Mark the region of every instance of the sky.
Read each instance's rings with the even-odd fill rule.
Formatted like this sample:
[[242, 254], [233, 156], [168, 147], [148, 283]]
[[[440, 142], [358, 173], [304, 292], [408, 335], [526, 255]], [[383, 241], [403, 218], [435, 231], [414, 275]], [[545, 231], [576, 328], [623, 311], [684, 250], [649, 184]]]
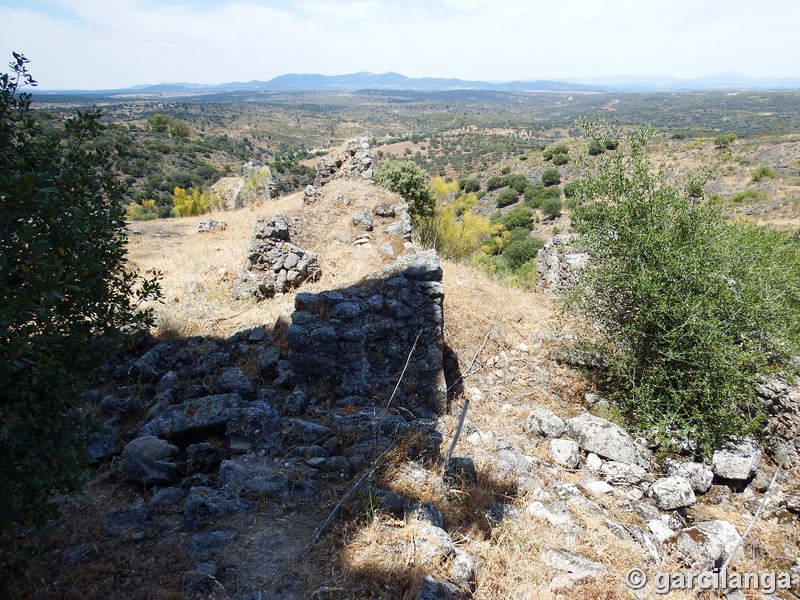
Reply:
[[109, 89], [168, 82], [220, 83], [269, 79], [287, 73], [345, 74], [366, 71], [376, 73], [392, 71], [411, 77], [449, 77], [488, 81], [580, 78], [619, 75], [661, 75], [684, 78], [732, 72], [758, 77], [800, 76], [799, 1], [791, 0], [404, 0], [0, 0], [0, 56], [7, 65], [15, 50], [30, 59], [29, 70], [42, 89]]

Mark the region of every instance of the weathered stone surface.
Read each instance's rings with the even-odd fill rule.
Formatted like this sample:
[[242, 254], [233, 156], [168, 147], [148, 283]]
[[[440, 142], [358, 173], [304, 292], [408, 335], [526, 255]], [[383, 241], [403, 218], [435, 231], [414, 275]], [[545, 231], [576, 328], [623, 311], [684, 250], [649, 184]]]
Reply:
[[784, 380], [778, 377], [771, 377], [756, 386], [756, 392], [764, 404], [769, 415], [764, 433], [766, 439], [770, 440], [775, 451], [774, 455], [778, 461], [784, 451], [788, 451], [786, 462], [786, 468], [800, 469], [800, 438], [797, 434], [800, 430], [800, 385], [791, 386]]
[[244, 403], [238, 394], [221, 394], [187, 401], [181, 404], [169, 407], [142, 428], [141, 435], [151, 435], [167, 439], [196, 435], [217, 429], [223, 429]]
[[545, 243], [544, 247], [538, 251], [537, 260], [537, 290], [551, 295], [555, 295], [567, 289], [576, 283], [580, 271], [588, 261], [588, 254], [580, 248], [579, 237], [575, 234], [557, 234]]
[[227, 229], [227, 223], [223, 221], [219, 221], [211, 219], [202, 221], [198, 225], [198, 232], [202, 233], [207, 232], [214, 232], [223, 231]]
[[541, 407], [537, 407], [532, 410], [527, 419], [527, 424], [530, 432], [536, 435], [542, 435], [546, 437], [559, 437], [564, 434], [567, 428], [566, 422], [560, 417], [548, 409]]
[[373, 225], [372, 212], [367, 208], [361, 208], [354, 213], [351, 220], [354, 226], [365, 231], [373, 231]]
[[656, 481], [651, 485], [648, 494], [655, 502], [658, 507], [662, 510], [672, 510], [689, 506], [695, 503], [696, 499], [690, 483], [685, 478], [678, 476], [663, 478]]
[[313, 422], [297, 418], [293, 418], [288, 421], [288, 425], [285, 429], [285, 433], [289, 439], [295, 440], [303, 444], [314, 444], [325, 440], [331, 433], [331, 429]]
[[128, 376], [132, 379], [144, 382], [154, 382], [161, 378], [164, 374], [174, 366], [177, 358], [177, 350], [173, 343], [168, 342], [164, 342], [155, 346], [133, 362], [128, 372]]
[[314, 182], [314, 188], [320, 188], [333, 180], [342, 178], [372, 180], [373, 176], [371, 150], [368, 137], [349, 140], [346, 149], [338, 155], [323, 157], [318, 164], [316, 176]]
[[692, 488], [696, 493], [703, 494], [709, 490], [712, 484], [714, 474], [711, 468], [701, 463], [669, 459], [665, 461], [664, 466], [666, 473], [671, 476], [680, 476], [686, 479], [691, 484]]
[[235, 393], [245, 397], [251, 396], [253, 392], [253, 386], [249, 379], [242, 369], [238, 368], [231, 368], [223, 372], [217, 379], [216, 383], [218, 393]]
[[253, 502], [230, 495], [226, 492], [203, 486], [191, 487], [187, 497], [184, 502], [183, 517], [189, 527], [196, 527], [202, 523], [218, 517], [256, 509], [257, 505]]
[[683, 529], [677, 532], [674, 537], [667, 539], [665, 543], [674, 553], [681, 557], [687, 565], [691, 565], [692, 569], [704, 570], [719, 566], [730, 554], [739, 542], [741, 537], [735, 527], [727, 521], [717, 520], [700, 521], [696, 526]]
[[648, 476], [646, 470], [634, 464], [623, 463], [618, 461], [607, 461], [600, 466], [600, 472], [604, 478], [609, 484], [616, 485], [624, 484], [631, 485], [636, 485], [645, 480]]
[[122, 452], [122, 456], [124, 457], [132, 453], [137, 453], [145, 455], [154, 460], [167, 460], [176, 457], [181, 450], [176, 446], [167, 441], [152, 435], [143, 435], [133, 440], [126, 445]]
[[244, 269], [237, 279], [233, 293], [235, 300], [250, 297], [261, 299], [269, 298], [297, 287], [307, 281], [314, 281], [320, 277], [321, 271], [316, 254], [289, 242], [289, 226], [284, 215], [277, 215], [271, 219], [260, 218], [256, 223]]
[[442, 561], [450, 555], [453, 549], [453, 541], [447, 532], [440, 527], [422, 522], [414, 524], [415, 543], [415, 547], [417, 558], [424, 564], [428, 564], [434, 561]]
[[442, 513], [435, 505], [428, 503], [415, 503], [407, 509], [405, 516], [406, 522], [410, 524], [417, 523], [427, 523], [440, 528], [444, 528], [444, 523]]
[[283, 423], [281, 418], [273, 407], [265, 401], [256, 401], [236, 411], [227, 424], [225, 432], [231, 452], [242, 453], [252, 450], [266, 451], [272, 453], [281, 451], [281, 444], [279, 439]]
[[338, 396], [390, 397], [404, 369], [402, 385], [397, 389], [393, 404], [407, 407], [419, 415], [444, 412], [447, 404], [446, 386], [443, 369], [443, 294], [441, 265], [434, 251], [399, 257], [395, 264], [379, 274], [383, 284], [377, 290], [365, 285], [334, 291], [298, 294], [295, 304], [296, 309], [287, 332], [289, 362], [294, 381], [311, 383], [323, 379], [335, 384]]
[[541, 558], [544, 563], [556, 569], [565, 573], [565, 575], [554, 580], [552, 587], [568, 587], [570, 583], [584, 582], [602, 575], [607, 569], [603, 564], [578, 554], [562, 549], [548, 549], [543, 552]]
[[458, 587], [450, 582], [427, 575], [426, 575], [423, 580], [419, 591], [415, 600], [458, 600], [463, 597]]
[[153, 494], [150, 500], [150, 504], [155, 507], [162, 508], [166, 508], [177, 505], [183, 501], [189, 492], [181, 487], [168, 487], [159, 490]]
[[549, 455], [551, 460], [555, 463], [568, 469], [576, 469], [580, 464], [580, 452], [578, 444], [574, 440], [560, 439], [552, 439], [549, 445]]
[[225, 454], [223, 450], [207, 442], [189, 445], [186, 450], [186, 470], [189, 475], [196, 473], [210, 473], [214, 471], [223, 459]]
[[712, 468], [715, 475], [723, 479], [745, 481], [754, 476], [761, 459], [761, 453], [757, 444], [752, 440], [748, 439], [737, 443], [730, 443], [714, 452], [712, 458]]
[[138, 452], [128, 452], [123, 458], [120, 463], [120, 470], [128, 480], [141, 483], [145, 485], [170, 485], [178, 481], [182, 476], [180, 471], [174, 464], [160, 460], [156, 460]]
[[566, 503], [562, 501], [553, 502], [546, 506], [540, 501], [532, 501], [526, 507], [526, 512], [530, 515], [538, 518], [545, 519], [553, 526], [568, 524], [573, 522], [572, 516]]
[[634, 464], [646, 469], [650, 463], [650, 454], [648, 450], [637, 444], [624, 430], [614, 423], [593, 415], [586, 413], [567, 420], [570, 435], [577, 441], [581, 448], [588, 452], [593, 452], [602, 457], [618, 461], [623, 463]]
[[449, 573], [451, 578], [456, 581], [462, 583], [470, 583], [474, 581], [475, 571], [474, 561], [468, 553], [459, 548], [454, 548], [450, 558], [451, 561]]

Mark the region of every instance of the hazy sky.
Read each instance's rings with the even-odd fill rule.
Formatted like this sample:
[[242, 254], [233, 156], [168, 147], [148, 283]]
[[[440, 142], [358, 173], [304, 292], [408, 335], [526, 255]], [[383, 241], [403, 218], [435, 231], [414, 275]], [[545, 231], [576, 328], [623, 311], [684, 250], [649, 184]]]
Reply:
[[5, 66], [14, 50], [31, 58], [30, 70], [43, 89], [96, 89], [165, 82], [215, 83], [269, 79], [284, 73], [344, 74], [361, 71], [380, 72], [393, 71], [412, 77], [433, 76], [494, 81], [630, 74], [690, 77], [733, 71], [752, 76], [800, 76], [800, 2], [794, 0], [439, 0], [0, 0], [0, 58]]

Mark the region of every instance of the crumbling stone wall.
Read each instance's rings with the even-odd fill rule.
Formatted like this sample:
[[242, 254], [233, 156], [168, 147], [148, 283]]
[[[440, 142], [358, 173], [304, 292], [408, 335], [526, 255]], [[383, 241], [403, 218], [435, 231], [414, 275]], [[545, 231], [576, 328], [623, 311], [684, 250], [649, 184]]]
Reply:
[[334, 179], [346, 178], [351, 179], [362, 179], [368, 181], [373, 181], [373, 171], [370, 144], [367, 136], [360, 139], [353, 139], [349, 141], [345, 150], [336, 156], [324, 157], [319, 161], [315, 178], [313, 185], [307, 186], [304, 199], [306, 203], [313, 202], [317, 197], [316, 191]]
[[407, 407], [418, 416], [432, 416], [443, 413], [447, 406], [447, 392], [443, 369], [443, 299], [442, 270], [435, 250], [401, 257], [378, 277], [363, 284], [340, 290], [298, 294], [288, 333], [288, 360], [295, 383], [318, 384], [328, 382], [340, 397], [355, 396], [368, 397], [380, 403], [387, 403], [411, 355], [392, 405]]
[[316, 254], [290, 242], [289, 226], [283, 215], [276, 215], [273, 219], [259, 218], [252, 237], [245, 268], [238, 278], [234, 290], [234, 299], [241, 299], [252, 296], [260, 299], [269, 298], [299, 286], [306, 281], [313, 281], [319, 278], [321, 273]]
[[579, 273], [588, 260], [588, 255], [580, 246], [579, 239], [576, 234], [559, 234], [547, 241], [543, 248], [539, 250], [537, 257], [537, 290], [550, 295], [555, 295], [571, 287], [578, 281]]

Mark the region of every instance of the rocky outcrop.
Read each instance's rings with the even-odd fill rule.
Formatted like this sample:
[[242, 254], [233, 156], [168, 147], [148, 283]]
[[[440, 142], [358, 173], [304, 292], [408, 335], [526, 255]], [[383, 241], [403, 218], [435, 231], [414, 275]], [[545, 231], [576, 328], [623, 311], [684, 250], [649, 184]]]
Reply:
[[367, 136], [360, 139], [353, 139], [348, 142], [345, 150], [337, 155], [329, 157], [323, 157], [318, 164], [316, 176], [313, 185], [306, 188], [304, 198], [307, 203], [313, 201], [318, 197], [316, 193], [318, 189], [335, 179], [347, 178], [373, 181], [373, 172], [370, 145]]
[[419, 414], [440, 414], [445, 411], [447, 398], [442, 365], [443, 355], [443, 301], [442, 270], [434, 250], [422, 253], [401, 256], [394, 265], [386, 268], [375, 281], [341, 290], [298, 294], [291, 325], [288, 330], [288, 360], [294, 382], [317, 383], [324, 381], [334, 385], [341, 396], [356, 395], [380, 398], [387, 402], [405, 368], [400, 386], [396, 390], [394, 403], [403, 405]]
[[577, 281], [580, 271], [586, 264], [588, 260], [588, 254], [580, 248], [579, 237], [575, 234], [565, 234], [558, 234], [546, 242], [543, 248], [538, 251], [537, 260], [537, 290], [550, 295], [556, 295], [574, 285]]
[[288, 222], [281, 214], [269, 220], [261, 218], [257, 221], [251, 242], [245, 267], [237, 280], [234, 290], [234, 299], [243, 299], [251, 296], [260, 299], [270, 298], [298, 286], [305, 282], [317, 280], [321, 274], [316, 254], [292, 243], [290, 239]]

